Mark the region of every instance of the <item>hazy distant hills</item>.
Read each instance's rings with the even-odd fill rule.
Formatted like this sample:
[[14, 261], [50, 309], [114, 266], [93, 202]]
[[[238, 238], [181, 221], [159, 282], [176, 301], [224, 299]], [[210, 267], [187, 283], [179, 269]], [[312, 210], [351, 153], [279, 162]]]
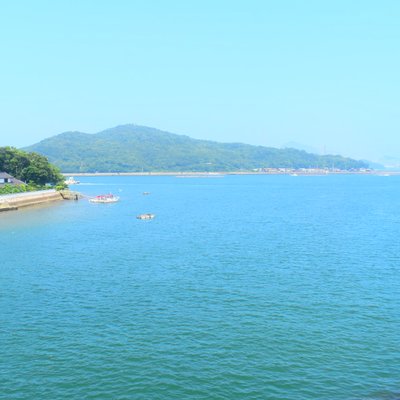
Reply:
[[333, 167], [342, 169], [361, 168], [368, 167], [367, 163], [339, 156], [310, 154], [304, 151], [289, 148], [281, 149], [236, 143], [221, 143], [194, 139], [186, 136], [169, 133], [148, 127], [133, 125], [123, 125], [94, 134], [88, 134], [80, 132], [65, 132], [28, 147], [24, 150], [37, 152], [46, 156], [64, 172], [137, 172], [172, 171], [176, 172], [185, 171], [228, 171], [251, 170], [257, 168], [314, 168]]
[[399, 157], [387, 156], [383, 156], [379, 161], [379, 163], [388, 169], [399, 170], [400, 168], [400, 159]]
[[293, 141], [289, 141], [291, 142], [287, 142], [282, 146], [280, 147], [285, 148], [291, 148], [305, 151], [309, 153], [319, 154], [320, 152], [315, 148], [311, 146], [301, 143], [300, 143]]

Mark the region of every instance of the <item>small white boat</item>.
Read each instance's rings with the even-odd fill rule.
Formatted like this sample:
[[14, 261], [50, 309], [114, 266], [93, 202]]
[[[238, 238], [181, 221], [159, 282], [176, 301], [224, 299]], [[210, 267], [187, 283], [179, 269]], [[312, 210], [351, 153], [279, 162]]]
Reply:
[[78, 184], [81, 183], [73, 178], [75, 177], [69, 177], [66, 181], [65, 179], [65, 184], [70, 185]]
[[89, 202], [94, 203], [114, 203], [119, 201], [119, 197], [112, 194], [105, 194], [103, 195], [99, 195], [95, 197], [89, 199]]
[[141, 214], [136, 217], [137, 219], [146, 220], [150, 220], [154, 218], [155, 216], [155, 214], [145, 213], [147, 214]]

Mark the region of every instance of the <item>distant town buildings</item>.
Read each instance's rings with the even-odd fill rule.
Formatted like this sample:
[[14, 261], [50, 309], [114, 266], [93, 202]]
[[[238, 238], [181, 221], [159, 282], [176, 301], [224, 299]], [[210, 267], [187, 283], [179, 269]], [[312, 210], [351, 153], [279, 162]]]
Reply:
[[257, 168], [252, 170], [257, 173], [276, 174], [282, 174], [317, 175], [333, 173], [333, 174], [338, 173], [361, 173], [363, 174], [372, 172], [372, 169], [364, 168], [339, 169], [337, 168], [297, 168], [299, 169], [291, 168]]

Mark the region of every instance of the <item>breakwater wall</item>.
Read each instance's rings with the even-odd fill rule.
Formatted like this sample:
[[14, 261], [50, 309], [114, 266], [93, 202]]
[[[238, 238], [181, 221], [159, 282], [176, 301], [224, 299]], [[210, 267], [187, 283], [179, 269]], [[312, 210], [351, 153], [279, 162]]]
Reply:
[[60, 193], [55, 190], [46, 190], [44, 191], [28, 192], [5, 195], [0, 196], [0, 211], [7, 211], [16, 210], [20, 208], [30, 206], [56, 201], [63, 200], [63, 198]]

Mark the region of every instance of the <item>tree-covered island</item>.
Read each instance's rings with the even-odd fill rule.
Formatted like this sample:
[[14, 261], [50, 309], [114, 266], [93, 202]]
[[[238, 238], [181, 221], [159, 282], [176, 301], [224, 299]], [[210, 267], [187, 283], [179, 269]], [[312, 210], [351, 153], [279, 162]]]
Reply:
[[270, 168], [289, 168], [293, 169], [310, 168], [347, 170], [354, 170], [368, 167], [367, 163], [338, 155], [318, 155], [291, 148], [282, 149], [238, 143], [222, 143], [211, 141], [194, 139], [187, 136], [175, 134], [148, 127], [133, 125], [123, 125], [94, 134], [90, 134], [79, 132], [66, 132], [44, 140], [27, 148], [28, 151], [34, 151], [44, 155], [64, 172], [74, 173], [113, 172], [229, 172], [262, 170]]

